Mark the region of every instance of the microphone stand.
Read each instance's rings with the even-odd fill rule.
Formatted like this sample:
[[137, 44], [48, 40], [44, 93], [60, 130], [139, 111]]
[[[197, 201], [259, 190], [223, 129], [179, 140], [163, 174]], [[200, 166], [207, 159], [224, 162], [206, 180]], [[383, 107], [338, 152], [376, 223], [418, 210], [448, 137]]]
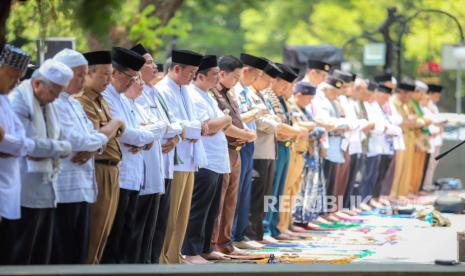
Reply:
[[465, 144], [465, 140], [463, 141], [461, 141], [461, 142], [450, 149], [442, 153], [435, 157], [435, 159], [437, 162], [440, 158], [441, 159], [457, 148], [464, 144]]

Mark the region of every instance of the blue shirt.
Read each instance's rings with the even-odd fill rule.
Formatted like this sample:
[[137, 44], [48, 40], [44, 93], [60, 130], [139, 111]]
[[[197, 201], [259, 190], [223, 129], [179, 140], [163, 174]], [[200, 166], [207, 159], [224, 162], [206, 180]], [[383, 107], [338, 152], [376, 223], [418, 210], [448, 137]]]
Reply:
[[[237, 98], [238, 105], [241, 112], [242, 113], [248, 112], [249, 111], [255, 107], [254, 102], [251, 95], [252, 91], [246, 87], [244, 87], [238, 82], [234, 88]], [[247, 127], [252, 130], [256, 131], [256, 124], [254, 119], [253, 121], [246, 123]]]

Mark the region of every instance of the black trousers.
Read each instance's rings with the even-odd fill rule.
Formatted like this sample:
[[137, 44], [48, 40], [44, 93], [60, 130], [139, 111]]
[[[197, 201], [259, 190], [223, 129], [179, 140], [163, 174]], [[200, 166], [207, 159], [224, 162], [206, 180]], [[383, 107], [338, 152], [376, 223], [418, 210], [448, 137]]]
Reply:
[[168, 214], [170, 205], [170, 197], [171, 185], [172, 179], [165, 179], [165, 193], [160, 198], [158, 213], [155, 228], [155, 232], [152, 243], [152, 247], [150, 259], [152, 263], [159, 263], [159, 259], [163, 245], [166, 231]]
[[382, 184], [388, 171], [391, 162], [393, 157], [393, 155], [381, 155], [379, 163], [378, 175], [376, 183], [373, 189], [373, 196], [374, 198], [378, 198], [381, 194]]
[[253, 159], [253, 165], [254, 169], [253, 176], [252, 189], [251, 204], [249, 218], [249, 226], [246, 232], [247, 237], [252, 240], [263, 240], [264, 230], [263, 221], [265, 212], [264, 211], [264, 196], [272, 194], [275, 170], [275, 160], [259, 159]]
[[326, 180], [326, 194], [327, 196], [334, 195], [335, 184], [336, 178], [336, 171], [338, 163], [335, 163], [325, 159], [323, 162], [323, 170], [324, 176]]
[[223, 175], [207, 169], [200, 169], [195, 175], [195, 179], [188, 225], [182, 248], [182, 254], [190, 256], [194, 256], [212, 252], [211, 243], [212, 235], [216, 217], [218, 216], [219, 207], [221, 198]]
[[378, 176], [379, 172], [379, 166], [381, 158], [380, 154], [377, 156], [367, 157], [363, 172], [363, 176], [362, 180], [361, 189], [362, 200], [363, 200], [367, 197], [372, 197]]
[[366, 155], [362, 154], [351, 154], [350, 157], [350, 165], [349, 178], [347, 188], [344, 196], [343, 205], [344, 208], [348, 208], [352, 207], [351, 204], [351, 196], [360, 196], [362, 192], [361, 189], [361, 183], [363, 176], [363, 171], [366, 159]]
[[136, 223], [139, 224], [145, 223], [144, 224], [143, 232], [140, 241], [140, 251], [139, 256], [137, 256], [136, 262], [141, 263], [151, 263], [151, 257], [152, 245], [156, 229], [159, 207], [160, 202], [161, 194], [154, 194], [148, 195], [140, 196], [138, 202], [138, 220], [143, 220], [144, 218], [143, 214], [146, 213], [145, 222]]
[[76, 203], [60, 203], [57, 205], [54, 224], [52, 253], [51, 264], [84, 264], [87, 260], [89, 248], [89, 244], [90, 204], [87, 202], [78, 202]]
[[136, 215], [137, 201], [139, 196], [139, 192], [120, 188], [120, 194], [116, 213], [114, 221], [102, 258], [102, 263], [127, 263], [129, 259], [133, 258], [132, 256], [137, 255], [137, 236], [131, 233], [137, 232], [136, 227]]
[[[127, 249], [130, 252], [134, 252], [134, 254], [124, 254], [124, 263], [146, 263], [146, 257], [142, 257], [149, 254], [151, 247], [151, 245], [148, 240], [153, 240], [154, 230], [151, 234], [152, 227], [152, 223], [156, 222], [156, 217], [158, 214], [158, 209], [160, 194], [151, 194], [149, 195], [141, 195], [137, 198], [136, 209], [132, 211], [135, 212], [134, 226], [132, 232], [123, 234], [132, 242], [127, 245]], [[152, 218], [155, 217], [155, 220]]]
[[33, 264], [50, 264], [52, 248], [53, 228], [55, 216], [55, 208], [36, 209], [23, 207], [21, 209], [21, 219], [17, 220], [11, 220], [3, 219], [0, 223], [0, 264], [6, 265]]

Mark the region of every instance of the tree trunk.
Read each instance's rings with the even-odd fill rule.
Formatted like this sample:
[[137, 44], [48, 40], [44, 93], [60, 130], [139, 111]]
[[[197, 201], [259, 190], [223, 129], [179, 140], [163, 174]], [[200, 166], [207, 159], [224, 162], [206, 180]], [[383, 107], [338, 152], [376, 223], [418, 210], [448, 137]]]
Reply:
[[12, 2], [11, 0], [4, 0], [0, 1], [0, 51], [4, 46], [6, 42], [6, 22], [9, 16]]
[[146, 7], [151, 4], [155, 5], [155, 10], [151, 15], [151, 16], [155, 16], [159, 18], [161, 20], [161, 24], [160, 27], [162, 27], [166, 25], [169, 21], [175, 14], [176, 10], [184, 3], [184, 0], [141, 0], [139, 8], [139, 11], [143, 11], [145, 7]]

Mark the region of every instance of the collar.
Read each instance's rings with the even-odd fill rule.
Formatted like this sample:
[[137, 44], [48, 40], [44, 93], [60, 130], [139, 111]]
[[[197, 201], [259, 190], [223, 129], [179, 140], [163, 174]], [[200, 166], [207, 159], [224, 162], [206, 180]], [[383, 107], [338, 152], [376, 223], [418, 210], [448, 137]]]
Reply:
[[222, 83], [219, 83], [217, 89], [218, 92], [222, 94], [227, 94], [227, 93], [230, 89], [225, 87]]
[[122, 96], [122, 98], [124, 98], [130, 103], [135, 105], [135, 100], [128, 97], [123, 93]]
[[83, 94], [90, 98], [92, 100], [96, 100], [94, 99], [100, 98], [102, 97], [101, 93], [100, 93], [93, 89], [89, 87], [84, 87], [83, 92]]
[[69, 99], [71, 95], [64, 91], [62, 91], [61, 93], [60, 91], [59, 98], [65, 99]]
[[193, 89], [201, 93], [205, 94], [209, 92], [210, 91], [206, 91], [197, 86], [197, 85], [193, 83], [189, 86]]
[[165, 76], [166, 80], [165, 79], [166, 83], [166, 84], [172, 88], [176, 88], [180, 90], [181, 90], [183, 86], [178, 84], [173, 80], [168, 76], [170, 75], [167, 75]]
[[150, 85], [145, 83], [143, 86], [143, 90], [144, 89], [154, 90], [155, 89], [154, 86]]
[[241, 93], [242, 91], [247, 90], [247, 87], [242, 86], [242, 85], [239, 80], [234, 87], [234, 90], [238, 92], [236, 93]]
[[157, 88], [156, 90], [155, 86], [147, 84], [144, 84], [143, 89], [143, 91], [142, 96], [145, 93], [153, 94], [152, 93], [156, 96], [157, 94]]
[[253, 92], [255, 94], [259, 92], [251, 85], [248, 89], [249, 89], [249, 91]]
[[121, 93], [121, 94], [117, 92], [113, 85], [111, 83], [107, 86], [106, 91], [108, 91], [108, 93], [114, 97], [119, 97], [125, 93]]

